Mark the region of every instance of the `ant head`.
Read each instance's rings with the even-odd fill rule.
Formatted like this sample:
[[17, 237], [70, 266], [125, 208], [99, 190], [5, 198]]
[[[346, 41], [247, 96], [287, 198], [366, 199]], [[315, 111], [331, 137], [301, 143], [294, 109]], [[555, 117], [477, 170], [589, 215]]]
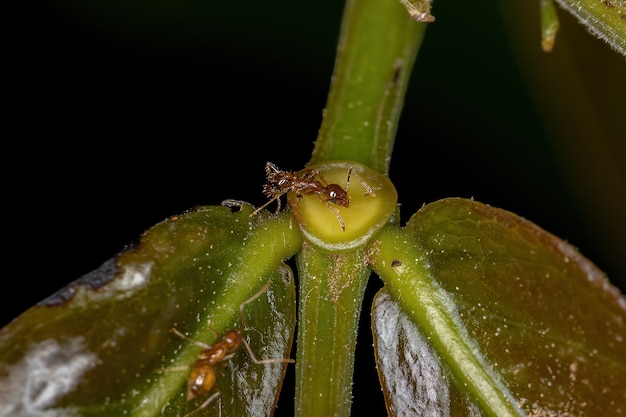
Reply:
[[325, 194], [325, 200], [334, 204], [344, 207], [349, 207], [349, 201], [347, 193], [342, 187], [337, 184], [329, 184], [325, 189], [324, 196]]
[[241, 342], [242, 338], [240, 330], [229, 330], [223, 335], [222, 340], [224, 347], [229, 350], [234, 350], [238, 347]]

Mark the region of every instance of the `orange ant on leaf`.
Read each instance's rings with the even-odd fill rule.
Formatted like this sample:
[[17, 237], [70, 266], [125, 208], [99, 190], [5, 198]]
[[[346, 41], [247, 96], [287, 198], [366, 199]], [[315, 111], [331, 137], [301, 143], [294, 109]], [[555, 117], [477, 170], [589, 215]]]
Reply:
[[210, 328], [215, 334], [217, 341], [211, 345], [187, 337], [175, 328], [170, 329], [173, 333], [182, 338], [204, 349], [198, 355], [187, 382], [187, 399], [191, 400], [197, 397], [209, 393], [215, 386], [215, 392], [210, 396], [196, 409], [184, 416], [187, 417], [196, 412], [205, 408], [220, 395], [220, 391], [216, 385], [216, 367], [227, 367], [225, 362], [233, 357], [237, 349], [243, 343], [253, 363], [258, 364], [283, 363], [294, 363], [294, 359], [286, 358], [257, 359], [249, 344], [243, 336], [243, 310], [245, 306], [260, 297], [269, 287], [270, 280], [256, 294], [241, 303], [239, 309], [239, 328], [235, 330], [228, 330], [222, 336], [217, 330]]
[[335, 207], [331, 206], [330, 203], [343, 207], [349, 207], [350, 202], [348, 196], [348, 192], [350, 180], [352, 174], [356, 175], [362, 185], [370, 196], [375, 197], [375, 191], [361, 178], [353, 167], [348, 170], [345, 190], [338, 184], [333, 183], [328, 184], [322, 175], [320, 171], [312, 169], [305, 170], [298, 172], [285, 171], [281, 170], [273, 163], [267, 162], [265, 167], [267, 179], [263, 189], [265, 195], [271, 199], [263, 205], [252, 212], [251, 216], [255, 215], [274, 201], [277, 201], [277, 208], [275, 213], [279, 213], [281, 206], [280, 197], [285, 194], [291, 191], [295, 192], [298, 196], [316, 194], [329, 210], [335, 214], [343, 231], [345, 231], [345, 224], [341, 216]]

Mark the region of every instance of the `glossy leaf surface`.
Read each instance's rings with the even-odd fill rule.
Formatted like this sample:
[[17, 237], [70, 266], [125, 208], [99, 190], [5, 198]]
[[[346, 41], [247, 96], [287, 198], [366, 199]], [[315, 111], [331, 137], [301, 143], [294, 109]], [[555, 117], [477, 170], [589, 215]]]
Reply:
[[[159, 223], [144, 234], [136, 245], [128, 248], [99, 268], [25, 312], [0, 331], [0, 415], [65, 415], [131, 415], [136, 416], [183, 415], [197, 408], [207, 397], [187, 401], [186, 384], [192, 366], [202, 348], [190, 340], [213, 344], [217, 333], [239, 328], [239, 305], [270, 280], [269, 289], [243, 309], [243, 333], [258, 359], [288, 357], [295, 324], [295, 290], [291, 271], [282, 261], [300, 249], [301, 238], [286, 215], [271, 220], [263, 213], [251, 219], [251, 207], [246, 205], [234, 214], [228, 207], [202, 207]], [[223, 415], [271, 415], [286, 364], [254, 365], [241, 345], [231, 360], [218, 367], [217, 384], [222, 394], [207, 408], [194, 414], [199, 416], [211, 411], [211, 407], [220, 407]], [[171, 332], [174, 327], [190, 339], [184, 339]]]
[[[409, 221], [405, 230], [412, 239], [403, 241], [415, 245], [414, 259], [401, 260], [405, 253], [396, 252], [396, 269], [406, 269], [412, 277], [396, 272], [399, 281], [389, 281], [389, 291], [428, 339], [437, 339], [443, 330], [428, 323], [431, 317], [413, 314], [416, 310], [407, 297], [427, 279], [438, 303], [430, 312], [440, 312], [460, 343], [453, 346], [468, 346], [473, 358], [495, 381], [489, 388], [502, 386], [504, 398], [511, 395], [516, 405], [528, 415], [620, 415], [626, 414], [626, 300], [598, 269], [570, 245], [514, 214], [470, 200], [453, 198], [438, 201], [421, 208]], [[457, 371], [464, 365], [451, 363], [458, 354], [443, 343], [435, 347], [442, 362]], [[455, 374], [454, 378], [481, 398], [483, 386], [471, 386], [473, 376]], [[392, 262], [385, 253], [376, 260], [378, 266]], [[421, 265], [421, 277], [415, 274], [411, 262]], [[379, 272], [384, 277], [393, 278], [384, 266]], [[489, 404], [490, 393], [484, 401]]]

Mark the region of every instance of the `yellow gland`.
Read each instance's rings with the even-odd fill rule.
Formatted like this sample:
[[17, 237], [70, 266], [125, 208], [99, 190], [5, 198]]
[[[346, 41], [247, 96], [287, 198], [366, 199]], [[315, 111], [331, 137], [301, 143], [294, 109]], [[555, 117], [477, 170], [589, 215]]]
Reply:
[[[362, 164], [352, 161], [331, 161], [320, 164], [312, 165], [294, 174], [299, 176], [312, 172], [318, 172], [315, 178], [320, 184], [327, 192], [318, 193], [288, 192], [287, 199], [296, 220], [305, 238], [315, 245], [328, 250], [339, 250], [350, 249], [366, 243], [376, 231], [388, 222], [396, 211], [397, 199], [397, 192], [388, 177]], [[334, 199], [334, 184], [339, 185], [343, 191], [347, 189], [348, 208], [344, 201]]]

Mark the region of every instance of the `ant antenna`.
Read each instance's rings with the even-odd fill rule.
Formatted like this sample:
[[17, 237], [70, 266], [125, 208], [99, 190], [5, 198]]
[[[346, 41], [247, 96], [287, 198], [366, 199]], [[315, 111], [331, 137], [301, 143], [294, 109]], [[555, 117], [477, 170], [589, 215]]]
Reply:
[[359, 180], [359, 181], [366, 191], [370, 196], [375, 197], [376, 195], [375, 191], [368, 185], [356, 171], [352, 166], [348, 171], [345, 189], [346, 195], [349, 189], [350, 179], [353, 172], [356, 175]]
[[268, 288], [270, 284], [270, 280], [268, 280], [265, 284], [258, 292], [248, 299], [241, 303], [239, 310], [240, 315], [239, 320], [239, 326], [240, 332], [243, 328], [243, 311], [245, 306], [260, 297]]

